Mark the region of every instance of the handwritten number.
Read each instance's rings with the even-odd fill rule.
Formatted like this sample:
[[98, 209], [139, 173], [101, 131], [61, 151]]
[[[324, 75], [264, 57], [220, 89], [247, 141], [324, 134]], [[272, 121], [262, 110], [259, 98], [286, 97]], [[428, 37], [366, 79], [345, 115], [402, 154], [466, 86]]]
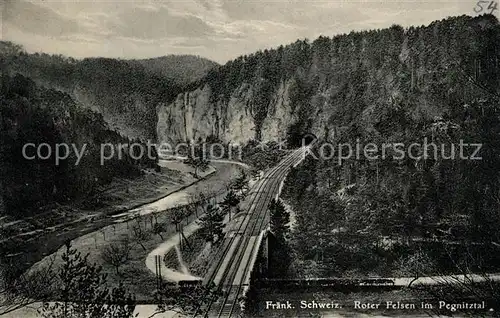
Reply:
[[495, 1], [491, 1], [488, 7], [488, 10], [490, 10], [490, 14], [493, 14], [494, 10], [498, 10], [497, 5], [498, 7], [498, 3]]
[[488, 13], [492, 14], [495, 10], [498, 10], [498, 2], [496, 1], [479, 0], [473, 10], [475, 11], [473, 12], [479, 13], [486, 9], [482, 6], [489, 3], [489, 4], [487, 8], [490, 12]]
[[482, 12], [484, 9], [482, 5], [486, 3], [488, 3], [488, 1], [483, 0], [479, 0], [481, 1], [478, 1], [476, 7], [474, 9], [475, 12], [478, 13]]

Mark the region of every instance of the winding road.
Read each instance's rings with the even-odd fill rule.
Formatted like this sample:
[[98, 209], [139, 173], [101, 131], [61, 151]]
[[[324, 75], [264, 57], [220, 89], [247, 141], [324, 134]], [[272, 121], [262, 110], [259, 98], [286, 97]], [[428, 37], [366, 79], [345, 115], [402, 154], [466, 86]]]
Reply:
[[[155, 257], [159, 254], [162, 258], [166, 254], [172, 249], [179, 244], [180, 240], [179, 235], [175, 234], [161, 244], [147, 255], [145, 262], [146, 266], [151, 272], [156, 274], [156, 270]], [[199, 277], [194, 276], [171, 269], [166, 267], [164, 262], [162, 261], [160, 265], [162, 278], [169, 281], [176, 282], [183, 280], [199, 280]], [[194, 221], [187, 226], [183, 228], [183, 233], [187, 238], [198, 230], [200, 226]]]

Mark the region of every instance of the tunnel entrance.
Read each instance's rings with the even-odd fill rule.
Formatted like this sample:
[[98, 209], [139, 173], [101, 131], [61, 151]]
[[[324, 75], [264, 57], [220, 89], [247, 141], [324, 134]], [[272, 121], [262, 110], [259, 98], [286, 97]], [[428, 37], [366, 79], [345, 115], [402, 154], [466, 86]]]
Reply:
[[312, 133], [307, 133], [303, 135], [302, 134], [301, 142], [301, 146], [304, 145], [309, 145], [318, 138], [317, 137], [317, 136]]
[[309, 129], [300, 123], [296, 123], [289, 126], [287, 130], [286, 138], [287, 140], [287, 144], [289, 148], [298, 148], [303, 146], [308, 145], [312, 142], [317, 139], [316, 135], [308, 131]]

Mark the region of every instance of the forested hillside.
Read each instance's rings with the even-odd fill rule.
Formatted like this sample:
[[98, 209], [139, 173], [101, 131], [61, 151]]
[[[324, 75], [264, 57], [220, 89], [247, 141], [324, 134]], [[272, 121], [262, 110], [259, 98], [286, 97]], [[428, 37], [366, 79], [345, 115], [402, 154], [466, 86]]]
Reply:
[[[142, 167], [156, 165], [146, 159], [140, 163], [127, 157], [120, 161], [111, 160], [101, 167], [99, 160], [100, 144], [108, 142], [115, 144], [137, 141], [156, 140], [155, 126], [157, 121], [156, 106], [161, 102], [171, 100], [187, 81], [201, 77], [216, 64], [204, 59], [188, 56], [171, 56], [155, 59], [132, 61], [103, 58], [89, 58], [78, 60], [68, 57], [44, 54], [26, 54], [22, 47], [10, 42], [0, 42], [0, 65], [2, 72], [1, 110], [2, 134], [1, 150], [2, 156], [0, 167], [2, 174], [2, 209], [13, 215], [35, 215], [53, 202], [63, 203], [93, 196], [100, 185], [108, 184], [116, 176], [132, 177], [137, 175]], [[87, 153], [77, 166], [74, 153], [60, 165], [55, 165], [53, 152], [50, 160], [27, 160], [22, 157], [22, 147], [27, 143], [47, 143], [53, 148], [58, 143], [74, 144], [79, 149], [87, 143]]]
[[0, 42], [0, 54], [3, 61], [3, 71], [13, 75], [19, 73], [34, 80], [38, 85], [56, 89], [67, 93], [76, 101], [86, 107], [102, 114], [104, 119], [112, 128], [125, 135], [132, 138], [155, 139], [156, 109], [158, 103], [170, 100], [180, 91], [180, 85], [205, 74], [207, 70], [216, 64], [209, 61], [187, 56], [131, 61], [106, 58], [86, 58], [82, 60], [78, 60], [68, 57], [44, 54], [26, 54], [21, 47], [9, 42]]
[[[339, 143], [356, 145], [356, 139], [380, 145], [385, 142], [401, 143], [405, 145], [422, 142], [425, 138], [436, 146], [439, 152], [444, 148], [444, 158], [439, 153], [435, 159], [433, 147], [429, 148], [429, 157], [394, 159], [391, 154], [386, 158], [368, 159], [364, 157], [346, 159], [339, 165], [336, 156], [329, 160], [307, 158], [304, 164], [292, 170], [286, 180], [282, 195], [295, 212], [297, 222], [292, 244], [296, 249], [298, 257], [294, 274], [326, 277], [346, 274], [361, 275], [415, 275], [415, 265], [422, 269], [418, 275], [442, 273], [497, 271], [499, 262], [500, 224], [500, 105], [498, 99], [491, 96], [468, 104], [460, 103], [454, 112], [437, 121], [427, 120], [414, 121], [401, 110], [394, 111], [391, 118], [380, 124], [391, 128], [383, 134], [367, 135], [362, 126], [354, 125], [338, 139]], [[480, 160], [460, 159], [458, 144], [463, 143], [481, 143]], [[472, 149], [465, 149], [464, 154], [470, 156]]]
[[129, 63], [139, 63], [147, 70], [156, 75], [166, 78], [171, 81], [181, 85], [185, 85], [203, 77], [212, 69], [219, 66], [218, 64], [210, 60], [201, 57], [190, 55], [169, 55], [167, 56], [147, 59], [135, 60], [130, 60]]
[[[368, 141], [406, 142], [428, 136], [440, 139], [462, 136], [483, 140], [496, 137], [488, 127], [496, 127], [494, 122], [485, 122], [486, 114], [496, 114], [489, 108], [498, 104], [500, 78], [498, 61], [500, 40], [498, 20], [492, 16], [473, 17], [461, 16], [434, 22], [428, 26], [404, 28], [396, 25], [382, 30], [373, 30], [320, 38], [313, 41], [299, 40], [292, 44], [240, 57], [220, 67], [212, 68], [205, 77], [182, 87], [162, 76], [171, 71], [163, 63], [168, 57], [154, 60], [128, 61], [98, 58], [80, 60], [43, 54], [26, 54], [17, 46], [3, 42], [0, 48], [3, 72], [14, 79], [17, 72], [35, 81], [36, 91], [46, 91], [41, 86], [69, 93], [56, 97], [75, 102], [102, 115], [102, 120], [123, 136], [142, 139], [158, 137], [159, 142], [204, 138], [236, 141], [288, 139], [290, 145], [298, 145], [302, 134], [312, 132], [323, 141], [352, 141], [358, 138]], [[344, 165], [328, 179], [329, 187], [336, 188], [346, 184], [361, 182], [356, 178], [369, 178], [374, 172], [379, 181], [390, 182], [396, 174], [390, 171], [385, 181], [383, 164], [358, 163], [351, 170]], [[412, 163], [406, 163], [402, 180], [430, 182], [428, 170], [436, 169], [436, 165], [427, 162], [417, 165], [419, 177], [413, 176]], [[445, 174], [449, 180], [439, 179], [440, 189], [446, 184], [457, 185], [472, 168], [444, 162], [442, 167], [450, 164], [455, 173]], [[30, 104], [39, 105], [44, 99], [34, 98], [29, 89], [25, 93]], [[416, 184], [404, 189], [427, 187], [433, 191], [438, 187]], [[465, 189], [443, 192], [452, 197]], [[414, 204], [422, 210], [429, 211], [429, 205]], [[185, 74], [195, 77], [202, 73], [192, 73], [188, 67]], [[25, 95], [8, 93], [15, 100]], [[495, 178], [495, 173], [484, 173], [489, 178]], [[320, 170], [331, 171], [326, 163]], [[362, 177], [356, 176], [358, 170], [363, 171]], [[445, 210], [442, 202], [436, 209]], [[445, 135], [437, 138], [436, 130]], [[52, 191], [51, 187], [44, 187], [45, 191]], [[436, 196], [430, 192], [425, 198]], [[452, 127], [459, 127], [460, 134]]]
[[[12, 77], [2, 74], [0, 96], [2, 103], [0, 111], [1, 115], [0, 169], [2, 194], [6, 212], [17, 217], [37, 214], [43, 212], [46, 205], [56, 202], [62, 204], [95, 194], [99, 186], [110, 182], [112, 178], [120, 176], [131, 178], [140, 174], [140, 168], [154, 167], [156, 162], [145, 157], [138, 160], [131, 159], [127, 151], [120, 161], [117, 155], [104, 165], [100, 164], [100, 144], [109, 143], [115, 144], [135, 142], [111, 129], [101, 114], [77, 104], [69, 95], [56, 90], [38, 86], [34, 81], [19, 74]], [[28, 159], [23, 157], [23, 146], [31, 142], [37, 146], [43, 143], [49, 144], [52, 152], [47, 159]], [[70, 146], [70, 156], [56, 165], [54, 152], [57, 144], [64, 144]], [[73, 147], [81, 151], [86, 144], [86, 151], [77, 164], [77, 156]], [[37, 154], [34, 146], [25, 153], [32, 158]], [[48, 156], [47, 148], [43, 148], [42, 156]], [[92, 203], [87, 201], [88, 206], [93, 208]]]
[[[313, 111], [302, 113], [309, 121], [299, 121], [301, 128], [317, 132], [320, 139], [318, 146], [327, 141], [337, 144], [365, 144], [401, 143], [405, 148], [414, 143], [432, 143], [428, 157], [394, 159], [392, 155], [371, 160], [363, 156], [344, 160], [340, 165], [336, 155], [330, 160], [308, 158], [304, 165], [292, 170], [286, 181], [283, 195], [296, 212], [297, 226], [293, 241], [298, 257], [294, 266], [295, 274], [320, 276], [351, 275], [416, 275], [432, 275], [438, 273], [458, 273], [498, 271], [498, 248], [500, 241], [500, 82], [500, 27], [493, 17], [471, 18], [461, 17], [434, 23], [424, 28], [411, 28], [405, 31], [396, 27], [378, 33], [383, 42], [372, 42], [352, 57], [355, 75], [336, 70], [342, 75], [335, 81], [343, 84], [335, 98], [323, 131], [316, 131]], [[483, 144], [475, 160], [460, 158], [458, 144]], [[362, 33], [349, 36], [353, 42], [357, 39], [363, 43]], [[474, 149], [465, 147], [464, 156], [469, 157]], [[317, 109], [307, 98], [309, 110]], [[365, 51], [372, 51], [365, 60]], [[377, 43], [385, 43], [383, 50]], [[373, 50], [381, 50], [379, 56]]]

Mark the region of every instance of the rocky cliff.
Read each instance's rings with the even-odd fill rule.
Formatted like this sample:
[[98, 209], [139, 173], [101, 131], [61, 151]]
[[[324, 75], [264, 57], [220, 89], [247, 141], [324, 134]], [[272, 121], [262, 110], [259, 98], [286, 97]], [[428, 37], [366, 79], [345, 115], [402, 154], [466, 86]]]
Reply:
[[258, 131], [255, 120], [254, 100], [256, 92], [254, 86], [248, 83], [243, 83], [233, 91], [227, 102], [213, 98], [214, 92], [208, 83], [192, 91], [188, 91], [178, 95], [172, 103], [160, 105], [158, 109], [158, 118], [157, 135], [160, 142], [173, 142], [181, 140], [196, 140], [200, 137], [205, 138], [209, 136], [214, 136], [226, 142], [244, 143], [251, 139], [255, 139], [257, 130], [262, 136], [262, 140], [277, 140], [285, 136], [289, 123], [293, 122], [296, 116], [293, 111], [290, 104], [289, 90], [291, 85], [290, 80], [282, 82], [275, 92], [269, 105], [268, 115], [264, 120]]

